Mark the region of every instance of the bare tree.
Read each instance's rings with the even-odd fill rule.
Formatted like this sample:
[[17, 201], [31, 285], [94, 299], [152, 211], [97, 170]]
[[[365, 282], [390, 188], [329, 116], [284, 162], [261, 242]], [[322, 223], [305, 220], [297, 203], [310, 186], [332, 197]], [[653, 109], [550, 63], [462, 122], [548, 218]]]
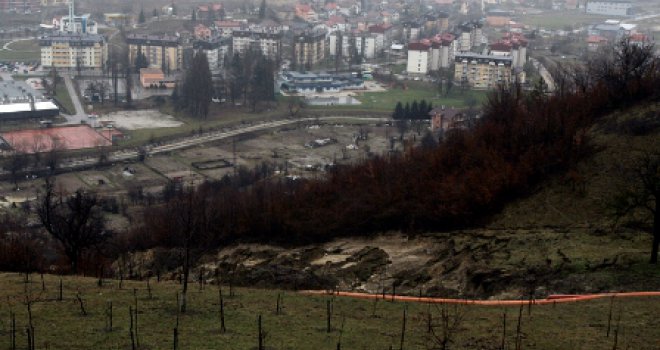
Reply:
[[182, 258], [183, 287], [181, 295], [180, 312], [185, 313], [187, 308], [187, 295], [189, 278], [191, 269], [195, 264], [203, 248], [204, 235], [209, 231], [209, 209], [209, 204], [204, 195], [192, 189], [180, 191], [178, 195], [168, 202], [166, 210], [170, 219], [169, 225], [170, 233], [177, 242], [173, 242], [181, 248]]
[[62, 245], [64, 252], [70, 261], [72, 273], [77, 273], [82, 254], [88, 249], [102, 244], [109, 236], [105, 229], [104, 219], [101, 213], [99, 201], [96, 195], [84, 192], [80, 189], [70, 196], [55, 193], [53, 179], [47, 178], [45, 182], [45, 192], [39, 200], [37, 211], [40, 220], [46, 231]]
[[650, 259], [650, 264], [657, 264], [658, 260], [658, 253], [660, 245], [660, 213], [658, 210], [660, 207], [660, 152], [656, 147], [653, 151], [642, 151], [640, 156], [633, 163], [629, 168], [624, 170], [627, 181], [622, 184], [613, 198], [611, 205], [614, 213], [617, 218], [640, 215], [645, 216], [650, 214], [652, 218], [652, 226], [651, 230], [653, 235]]

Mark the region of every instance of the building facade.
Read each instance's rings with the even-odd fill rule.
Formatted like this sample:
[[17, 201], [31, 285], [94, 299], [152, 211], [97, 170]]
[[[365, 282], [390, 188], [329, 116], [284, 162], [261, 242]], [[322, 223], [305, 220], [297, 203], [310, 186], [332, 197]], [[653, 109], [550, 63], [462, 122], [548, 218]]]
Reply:
[[632, 15], [632, 3], [629, 1], [621, 1], [612, 0], [608, 1], [588, 1], [586, 7], [586, 14], [596, 14], [612, 16], [627, 16]]
[[198, 40], [193, 43], [193, 49], [197, 51], [202, 51], [206, 54], [209, 65], [210, 71], [217, 71], [223, 68], [225, 63], [225, 58], [229, 52], [231, 44], [230, 38], [219, 37], [207, 40]]
[[65, 68], [69, 69], [78, 68], [85, 68], [102, 69], [108, 58], [108, 48], [103, 36], [94, 34], [58, 33], [40, 38], [39, 43], [41, 47], [41, 64], [45, 67]]
[[134, 66], [138, 51], [143, 53], [147, 59], [149, 67], [162, 69], [165, 73], [178, 70], [182, 68], [183, 56], [183, 51], [178, 37], [163, 35], [128, 34], [126, 40], [129, 46], [129, 56], [130, 64]]
[[240, 30], [238, 31], [234, 31], [232, 37], [232, 49], [234, 54], [244, 55], [247, 51], [252, 50], [258, 52], [270, 59], [278, 61], [281, 53], [282, 37], [280, 33], [274, 33], [266, 31], [246, 30]]
[[454, 80], [462, 86], [467, 86], [477, 88], [493, 88], [500, 84], [507, 84], [511, 83], [513, 74], [512, 57], [506, 56], [481, 55], [473, 53], [462, 53], [455, 56], [455, 65]]
[[326, 45], [326, 33], [322, 31], [313, 31], [311, 32], [305, 32], [294, 36], [293, 41], [293, 54], [292, 61], [296, 67], [308, 69], [320, 63], [325, 59]]
[[417, 42], [408, 44], [408, 49], [407, 68], [406, 70], [408, 74], [417, 76], [426, 75], [429, 71], [431, 60], [431, 47], [429, 44], [421, 43]]

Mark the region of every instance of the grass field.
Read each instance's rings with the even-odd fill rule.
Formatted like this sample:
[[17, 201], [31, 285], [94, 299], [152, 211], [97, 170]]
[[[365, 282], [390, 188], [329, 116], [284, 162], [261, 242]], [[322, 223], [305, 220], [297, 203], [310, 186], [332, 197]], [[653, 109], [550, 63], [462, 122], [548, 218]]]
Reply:
[[58, 83], [58, 84], [55, 90], [55, 94], [54, 98], [66, 109], [69, 114], [75, 114], [75, 107], [70, 96], [66, 87], [63, 81]]
[[548, 29], [563, 29], [566, 27], [576, 28], [583, 25], [601, 22], [609, 18], [605, 16], [593, 15], [589, 15], [582, 12], [574, 11], [556, 11], [552, 12], [545, 12], [542, 14], [531, 14], [522, 16], [516, 19], [517, 21], [530, 26]]
[[[340, 337], [343, 349], [400, 349], [403, 313], [408, 310], [403, 349], [439, 348], [428, 331], [428, 313], [432, 315], [432, 327], [436, 336], [442, 337], [440, 317], [443, 306], [383, 301], [370, 301], [324, 296], [307, 296], [288, 291], [249, 289], [236, 289], [236, 296], [229, 297], [228, 288], [223, 287], [226, 333], [220, 333], [218, 287], [209, 285], [202, 291], [193, 283], [188, 298], [188, 312], [179, 318], [179, 349], [257, 349], [257, 316], [262, 315], [266, 349], [335, 349]], [[63, 277], [63, 301], [57, 301], [59, 279], [55, 276], [45, 275], [44, 291], [38, 275], [32, 275], [32, 283], [24, 284], [22, 275], [0, 273], [0, 349], [10, 349], [10, 311], [16, 312], [17, 348], [25, 348], [27, 341], [25, 330], [28, 325], [26, 299], [31, 300], [31, 312], [37, 349], [130, 349], [129, 310], [137, 301], [138, 317], [137, 337], [140, 349], [171, 349], [176, 317], [176, 296], [181, 286], [168, 282], [157, 283], [151, 280], [152, 297], [147, 293], [146, 282], [124, 281], [122, 290], [118, 289], [118, 281], [106, 280], [103, 287], [98, 287], [96, 279]], [[616, 338], [620, 349], [657, 349], [660, 345], [660, 330], [655, 323], [660, 310], [660, 301], [648, 298], [600, 300], [568, 304], [526, 307], [522, 311], [520, 334], [523, 349], [599, 349], [612, 348]], [[450, 320], [451, 349], [498, 349], [502, 340], [502, 316], [506, 312], [506, 348], [514, 348], [519, 308], [482, 307], [461, 305], [445, 307]], [[112, 302], [113, 316], [112, 331], [106, 330], [108, 302]], [[327, 301], [332, 303], [331, 332], [327, 332]], [[277, 294], [281, 295], [281, 314], [276, 314]], [[87, 314], [83, 316], [76, 295], [80, 296]], [[612, 312], [610, 335], [606, 337], [611, 304]]]
[[423, 99], [437, 107], [443, 105], [450, 107], [463, 108], [468, 106], [470, 100], [474, 99], [478, 106], [487, 99], [488, 91], [478, 90], [468, 90], [462, 91], [459, 87], [454, 87], [448, 95], [443, 94], [439, 95], [436, 88], [432, 84], [420, 82], [408, 82], [405, 90], [399, 87], [389, 89], [383, 92], [368, 92], [357, 95], [356, 98], [363, 103], [359, 105], [345, 106], [311, 106], [310, 109], [345, 110], [388, 112], [393, 111], [398, 101], [404, 104], [407, 102], [411, 103], [415, 100], [420, 101]]
[[487, 91], [469, 90], [462, 91], [456, 87], [447, 95], [443, 94], [439, 96], [436, 89], [429, 84], [421, 83], [410, 83], [406, 90], [396, 88], [383, 92], [365, 93], [357, 98], [363, 103], [359, 107], [367, 109], [393, 111], [397, 102], [401, 102], [405, 105], [406, 101], [411, 103], [415, 100], [420, 101], [424, 98], [427, 102], [431, 102], [435, 106], [445, 105], [445, 106], [461, 108], [466, 107], [470, 99], [474, 98], [479, 106], [485, 100], [488, 93]]
[[[37, 40], [19, 40], [15, 41], [8, 45], [8, 50], [2, 50], [0, 44], [0, 61], [36, 61], [40, 59], [40, 48]], [[5, 41], [2, 45], [3, 45], [7, 42]]]

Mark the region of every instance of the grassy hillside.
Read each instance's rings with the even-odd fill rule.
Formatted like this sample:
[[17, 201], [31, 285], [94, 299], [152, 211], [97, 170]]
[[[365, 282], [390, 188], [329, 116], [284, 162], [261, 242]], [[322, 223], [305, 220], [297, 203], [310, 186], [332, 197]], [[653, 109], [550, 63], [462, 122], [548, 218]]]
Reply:
[[491, 226], [500, 228], [563, 227], [598, 228], [611, 231], [615, 220], [608, 208], [616, 188], [627, 180], [623, 176], [621, 169], [627, 166], [638, 150], [660, 150], [660, 103], [644, 103], [634, 108], [615, 112], [602, 119], [588, 131], [587, 136], [592, 148], [592, 154], [579, 162], [566, 174], [551, 177], [539, 185], [533, 194], [521, 200], [509, 203], [503, 211], [493, 219]]
[[[403, 312], [407, 309], [407, 320], [404, 349], [439, 348], [428, 332], [428, 314], [430, 310], [435, 336], [442, 337], [440, 317], [443, 306], [383, 301], [371, 301], [337, 298], [333, 301], [332, 333], [326, 331], [326, 309], [329, 296], [306, 296], [292, 292], [268, 291], [253, 289], [237, 289], [235, 297], [226, 297], [225, 305], [227, 333], [220, 334], [218, 287], [209, 285], [202, 291], [193, 285], [189, 297], [189, 312], [179, 319], [180, 349], [255, 349], [257, 342], [257, 317], [262, 314], [266, 349], [335, 349], [340, 336], [343, 349], [384, 349], [400, 347]], [[106, 280], [103, 287], [99, 288], [95, 279], [67, 277], [63, 278], [64, 300], [58, 302], [58, 276], [45, 276], [45, 292], [38, 275], [31, 275], [32, 281], [27, 285], [19, 274], [0, 274], [0, 349], [10, 349], [10, 310], [16, 312], [17, 348], [25, 348], [27, 319], [25, 299], [27, 289], [33, 301], [31, 308], [37, 349], [131, 349], [129, 331], [129, 306], [134, 306], [136, 294], [138, 306], [138, 337], [141, 349], [171, 349], [176, 316], [176, 294], [181, 286], [171, 283], [151, 283], [152, 299], [147, 295], [146, 282], [124, 281], [122, 290], [118, 290], [118, 281]], [[601, 300], [559, 305], [525, 307], [522, 311], [520, 339], [524, 348], [547, 349], [595, 349], [614, 348], [616, 330], [619, 348], [642, 349], [657, 349], [660, 344], [660, 330], [655, 325], [655, 319], [660, 312], [660, 302], [647, 298]], [[501, 343], [502, 317], [506, 311], [506, 348], [514, 349], [519, 308], [452, 306], [446, 308], [452, 325], [450, 349], [498, 349]], [[106, 331], [106, 307], [111, 300], [113, 308], [113, 330]], [[276, 316], [275, 310], [278, 293], [282, 296], [282, 313]], [[82, 317], [76, 293], [81, 296], [87, 315]], [[606, 335], [611, 304], [612, 314], [610, 337]]]

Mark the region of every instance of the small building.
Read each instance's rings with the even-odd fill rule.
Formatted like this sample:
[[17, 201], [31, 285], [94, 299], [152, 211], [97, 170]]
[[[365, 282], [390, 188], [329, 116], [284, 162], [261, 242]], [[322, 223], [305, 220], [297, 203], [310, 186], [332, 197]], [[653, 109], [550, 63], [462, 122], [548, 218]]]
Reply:
[[279, 75], [276, 89], [285, 93], [293, 93], [307, 95], [311, 94], [315, 95], [325, 93], [334, 93], [346, 90], [360, 90], [364, 89], [364, 81], [360, 78], [351, 74], [338, 74], [291, 72], [285, 72]]
[[170, 79], [166, 78], [162, 70], [157, 68], [140, 68], [140, 82], [143, 88], [174, 88], [176, 83], [175, 79]]

